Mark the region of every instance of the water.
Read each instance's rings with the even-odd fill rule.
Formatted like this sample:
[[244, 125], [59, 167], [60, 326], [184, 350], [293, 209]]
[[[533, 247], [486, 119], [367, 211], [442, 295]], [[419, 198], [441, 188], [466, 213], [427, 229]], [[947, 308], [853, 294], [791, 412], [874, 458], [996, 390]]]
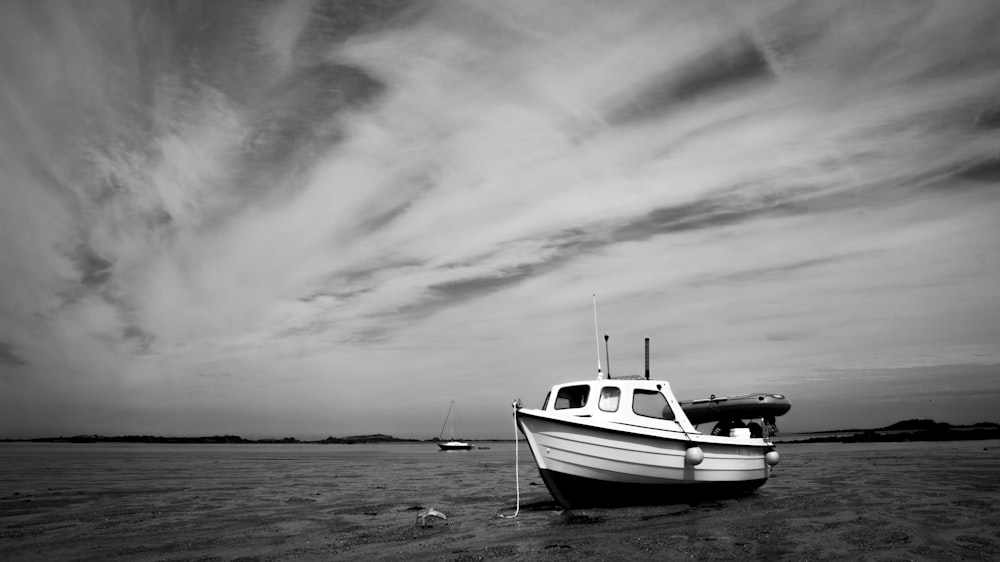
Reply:
[[[14, 443], [2, 445], [4, 464], [0, 474], [0, 485], [4, 494], [33, 491], [66, 492], [100, 489], [117, 493], [155, 492], [184, 490], [190, 493], [204, 492], [253, 491], [257, 496], [283, 499], [327, 497], [340, 504], [356, 500], [374, 504], [407, 498], [415, 505], [455, 494], [467, 499], [469, 495], [497, 499], [497, 510], [504, 504], [498, 500], [505, 495], [514, 498], [514, 443], [491, 444], [488, 450], [440, 452], [434, 443], [408, 444], [324, 445], [310, 444], [203, 444], [194, 445]], [[487, 492], [483, 489], [483, 472], [493, 476]], [[436, 484], [444, 480], [451, 484], [444, 495]], [[522, 456], [530, 464], [531, 456], [522, 442]], [[509, 474], [506, 483], [498, 475]], [[527, 464], [523, 468], [531, 471], [533, 465]]]

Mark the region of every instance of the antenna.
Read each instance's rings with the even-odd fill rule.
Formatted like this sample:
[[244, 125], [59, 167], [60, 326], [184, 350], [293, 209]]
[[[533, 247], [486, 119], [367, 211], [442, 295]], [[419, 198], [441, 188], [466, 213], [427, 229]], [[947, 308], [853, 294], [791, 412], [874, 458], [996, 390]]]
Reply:
[[597, 379], [599, 380], [604, 378], [602, 374], [601, 362], [600, 355], [600, 346], [599, 348], [600, 339], [598, 327], [597, 313], [596, 294], [593, 294], [594, 317], [595, 327], [595, 334], [597, 349], [597, 372], [598, 374]]

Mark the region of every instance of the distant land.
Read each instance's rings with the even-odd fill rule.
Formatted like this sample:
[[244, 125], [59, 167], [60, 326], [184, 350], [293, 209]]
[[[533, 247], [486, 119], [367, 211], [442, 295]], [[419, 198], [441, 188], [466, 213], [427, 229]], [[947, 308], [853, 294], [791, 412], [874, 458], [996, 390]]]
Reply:
[[[435, 443], [443, 440], [437, 438], [421, 439], [398, 438], [384, 433], [341, 437], [330, 437], [320, 440], [300, 440], [294, 437], [255, 439], [248, 439], [235, 435], [221, 435], [190, 437], [180, 437], [141, 435], [111, 436], [93, 435], [78, 435], [70, 437], [52, 437], [21, 439], [0, 439], [0, 442], [56, 442], [79, 443], [153, 443], [176, 444], [355, 444], [378, 443]], [[466, 440], [472, 442], [494, 442], [513, 441], [509, 439], [480, 439], [476, 440]]]
[[[780, 444], [809, 443], [833, 443], [927, 441], [954, 441], [1000, 439], [1000, 424], [993, 422], [982, 422], [971, 425], [953, 425], [928, 419], [913, 419], [898, 422], [886, 427], [871, 429], [844, 429], [794, 434], [813, 436], [805, 439], [781, 440]], [[292, 437], [268, 439], [247, 439], [234, 435], [219, 435], [196, 437], [170, 437], [143, 435], [116, 436], [84, 435], [21, 439], [0, 439], [0, 442], [57, 442], [80, 443], [127, 443], [208, 444], [350, 444], [383, 443], [436, 443], [440, 438], [420, 439], [399, 438], [384, 434], [369, 434], [340, 437], [330, 437], [320, 440], [301, 440]], [[470, 439], [470, 442], [506, 442], [512, 439]]]
[[971, 425], [953, 425], [928, 419], [912, 419], [898, 422], [886, 427], [871, 429], [844, 429], [796, 434], [816, 436], [805, 439], [791, 440], [782, 440], [780, 444], [809, 443], [827, 443], [834, 442], [847, 443], [870, 442], [940, 441], [954, 441], [1000, 439], [1000, 424], [993, 422], [981, 422]]
[[352, 444], [404, 442], [437, 442], [437, 438], [425, 440], [399, 438], [383, 434], [371, 434], [342, 437], [330, 437], [320, 440], [301, 440], [291, 437], [267, 439], [247, 439], [234, 435], [220, 435], [193, 437], [170, 437], [143, 435], [113, 436], [89, 435], [80, 435], [69, 437], [52, 437], [25, 439], [4, 439], [0, 441], [7, 442], [36, 442], [107, 443], [140, 443], [197, 444], [201, 443], [214, 444], [281, 444], [302, 443], [325, 444]]

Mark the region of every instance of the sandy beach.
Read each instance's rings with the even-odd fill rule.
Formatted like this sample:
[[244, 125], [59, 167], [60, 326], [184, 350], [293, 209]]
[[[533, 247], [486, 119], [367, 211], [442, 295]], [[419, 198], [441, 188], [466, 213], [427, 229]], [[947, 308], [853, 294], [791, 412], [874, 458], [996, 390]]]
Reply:
[[[515, 519], [516, 500], [513, 443], [486, 443], [489, 449], [466, 452], [438, 452], [433, 444], [338, 445], [204, 445], [0, 443], [0, 560], [413, 560], [582, 560], [682, 559], [883, 560], [1000, 559], [1000, 440], [956, 443], [794, 444], [779, 446], [782, 459], [770, 481], [755, 494], [742, 498], [688, 505], [562, 511], [550, 499], [524, 443], [519, 444], [521, 507]], [[417, 513], [428, 506], [447, 514], [447, 519], [428, 518], [426, 528], [417, 524]]]

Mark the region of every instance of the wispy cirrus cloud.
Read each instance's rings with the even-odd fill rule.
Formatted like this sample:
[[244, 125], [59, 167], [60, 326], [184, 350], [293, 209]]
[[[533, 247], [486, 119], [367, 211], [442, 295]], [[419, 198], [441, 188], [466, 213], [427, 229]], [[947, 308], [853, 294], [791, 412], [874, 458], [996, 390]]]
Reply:
[[[475, 423], [488, 434], [509, 396], [592, 370], [590, 294], [600, 294], [602, 323], [622, 345], [655, 334], [657, 360], [679, 391], [692, 394], [749, 391], [762, 377], [779, 386], [815, 369], [905, 369], [911, 365], [997, 362], [997, 196], [997, 28], [1000, 12], [986, 1], [951, 6], [769, 3], [696, 4], [636, 2], [610, 10], [603, 3], [442, 3], [104, 4], [95, 10], [65, 3], [13, 2], [2, 7], [0, 63], [9, 79], [0, 87], [0, 261], [0, 366], [11, 388], [3, 407], [29, 431], [112, 431], [116, 419], [166, 433], [180, 427], [171, 406], [232, 433], [263, 432], [255, 420], [292, 432], [399, 431], [366, 414], [365, 396], [379, 384], [402, 384], [418, 373], [427, 391], [384, 406], [413, 412], [402, 426], [418, 427], [447, 391], [489, 403]], [[640, 353], [623, 353], [615, 368], [639, 370]], [[45, 403], [57, 404], [66, 421], [36, 417]]]

